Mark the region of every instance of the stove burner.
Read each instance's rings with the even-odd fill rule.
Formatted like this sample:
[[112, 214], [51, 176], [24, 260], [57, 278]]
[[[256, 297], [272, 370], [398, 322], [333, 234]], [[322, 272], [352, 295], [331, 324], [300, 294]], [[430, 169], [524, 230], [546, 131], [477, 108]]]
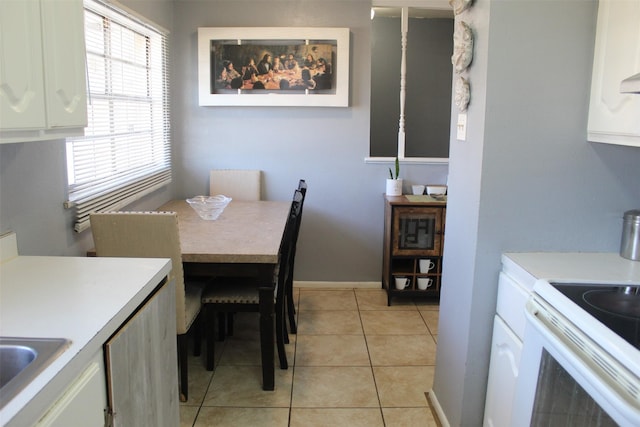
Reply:
[[635, 320], [640, 320], [640, 287], [630, 286], [619, 287], [604, 290], [602, 289], [585, 291], [582, 297], [584, 301], [592, 307], [610, 314], [628, 318]]

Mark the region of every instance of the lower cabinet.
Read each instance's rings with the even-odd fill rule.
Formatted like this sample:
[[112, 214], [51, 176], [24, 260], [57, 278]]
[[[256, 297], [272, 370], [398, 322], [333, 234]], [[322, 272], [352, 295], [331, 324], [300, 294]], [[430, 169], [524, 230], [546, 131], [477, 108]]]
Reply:
[[145, 426], [154, 427], [175, 426], [179, 425], [179, 405], [177, 351], [175, 314], [176, 310], [174, 281], [172, 281], [156, 293], [105, 345], [109, 408], [108, 412], [114, 427]]
[[175, 283], [165, 281], [114, 334], [93, 358], [83, 371], [34, 425], [40, 427], [58, 427], [81, 426], [85, 427], [124, 426], [174, 427], [179, 425], [179, 401], [175, 308]]
[[420, 196], [418, 201], [411, 201], [405, 196], [385, 196], [385, 212], [382, 285], [387, 292], [389, 306], [394, 296], [421, 296], [438, 298], [440, 294], [442, 270], [442, 250], [446, 213], [446, 202], [432, 199], [427, 196]]
[[511, 425], [512, 406], [515, 390], [522, 349], [522, 343], [501, 318], [496, 315], [494, 321], [489, 372], [483, 425], [487, 427], [499, 427]]
[[82, 419], [82, 425], [88, 427], [105, 425], [104, 409], [107, 403], [105, 370], [102, 349], [94, 357], [87, 367], [74, 381], [36, 424], [37, 427], [66, 427], [76, 425]]

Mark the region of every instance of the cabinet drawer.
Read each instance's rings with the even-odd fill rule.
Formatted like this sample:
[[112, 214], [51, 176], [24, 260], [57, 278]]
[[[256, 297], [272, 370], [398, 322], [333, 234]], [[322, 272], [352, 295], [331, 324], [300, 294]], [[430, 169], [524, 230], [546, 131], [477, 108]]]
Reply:
[[525, 317], [525, 305], [530, 295], [525, 289], [507, 275], [501, 272], [499, 278], [497, 305], [497, 314], [504, 320], [520, 339], [523, 339], [526, 320]]

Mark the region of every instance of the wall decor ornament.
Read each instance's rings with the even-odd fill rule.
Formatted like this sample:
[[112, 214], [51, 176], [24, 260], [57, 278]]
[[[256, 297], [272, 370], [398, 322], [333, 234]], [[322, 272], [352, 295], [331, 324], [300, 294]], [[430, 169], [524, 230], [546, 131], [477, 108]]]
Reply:
[[470, 100], [470, 85], [467, 79], [463, 77], [459, 76], [456, 81], [455, 88], [455, 95], [454, 97], [455, 103], [460, 111], [461, 112], [466, 111]]
[[452, 7], [455, 15], [457, 15], [461, 13], [471, 7], [473, 0], [449, 0], [449, 3]]
[[454, 35], [454, 51], [452, 57], [452, 63], [457, 74], [460, 73], [466, 69], [471, 64], [473, 56], [473, 32], [469, 25], [462, 21], [457, 21], [455, 26]]
[[245, 27], [226, 27], [198, 28], [198, 82], [200, 106], [294, 106], [347, 107], [349, 99], [349, 28]]

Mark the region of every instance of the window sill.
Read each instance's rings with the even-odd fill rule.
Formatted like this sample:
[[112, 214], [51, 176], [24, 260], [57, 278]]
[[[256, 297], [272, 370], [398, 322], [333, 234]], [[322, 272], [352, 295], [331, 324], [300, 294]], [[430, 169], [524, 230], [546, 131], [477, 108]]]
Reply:
[[[413, 157], [408, 158], [400, 158], [398, 163], [404, 164], [445, 165], [449, 163], [449, 158], [435, 158]], [[367, 164], [380, 164], [395, 163], [395, 157], [366, 157], [363, 161]]]

